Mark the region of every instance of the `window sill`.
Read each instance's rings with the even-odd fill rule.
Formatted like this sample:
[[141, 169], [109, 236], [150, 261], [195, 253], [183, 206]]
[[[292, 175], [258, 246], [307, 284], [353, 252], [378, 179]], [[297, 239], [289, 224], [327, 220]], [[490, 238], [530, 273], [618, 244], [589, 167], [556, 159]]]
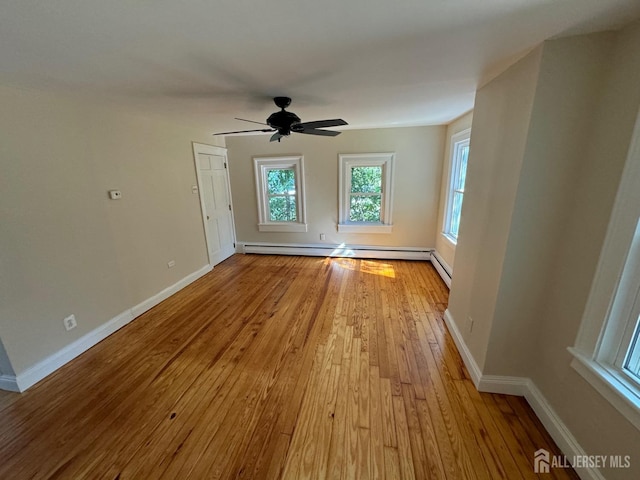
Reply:
[[594, 360], [589, 358], [574, 348], [568, 348], [569, 352], [575, 357], [570, 364], [579, 374], [620, 412], [623, 416], [637, 428], [640, 429], [640, 389], [630, 381], [625, 378], [624, 375], [611, 368], [607, 368]]
[[305, 223], [293, 223], [295, 222], [287, 223], [277, 223], [266, 223], [258, 224], [258, 230], [261, 232], [299, 232], [303, 233], [308, 231], [307, 224]]
[[457, 244], [457, 240], [452, 237], [449, 235], [443, 232], [441, 235], [453, 248], [456, 248]]
[[364, 223], [360, 224], [356, 223], [347, 223], [345, 224], [338, 224], [338, 233], [360, 233], [383, 234], [387, 234], [392, 233], [392, 225], [384, 224], [368, 224]]

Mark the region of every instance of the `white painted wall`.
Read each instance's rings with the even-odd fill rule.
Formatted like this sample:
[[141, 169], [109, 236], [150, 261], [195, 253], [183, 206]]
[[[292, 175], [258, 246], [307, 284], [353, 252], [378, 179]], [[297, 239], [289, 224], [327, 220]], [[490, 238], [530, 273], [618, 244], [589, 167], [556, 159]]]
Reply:
[[[94, 102], [34, 91], [0, 87], [0, 233], [2, 273], [0, 277], [0, 336], [14, 370], [18, 374], [129, 308], [157, 293], [208, 263], [198, 197], [190, 192], [196, 181], [191, 142], [214, 143], [214, 138], [204, 131], [175, 124], [166, 118], [146, 117]], [[76, 315], [79, 327], [67, 333], [61, 319], [72, 313]], [[121, 189], [122, 200], [112, 201], [107, 198], [108, 189]], [[167, 269], [168, 260], [176, 260], [175, 269]]]
[[[588, 454], [632, 455], [632, 468], [603, 470], [606, 479], [640, 478], [640, 433], [570, 366], [571, 357], [566, 349], [575, 342], [640, 105], [640, 24], [636, 23], [617, 33], [605, 33], [550, 41], [478, 91], [474, 114], [469, 173], [449, 309], [483, 375], [531, 377], [555, 413]], [[473, 315], [475, 322], [472, 334], [466, 328], [466, 315]], [[532, 67], [523, 77], [516, 68]]]
[[443, 163], [439, 207], [437, 231], [435, 246], [437, 252], [450, 268], [452, 273], [454, 265], [456, 245], [452, 242], [442, 233], [444, 230], [444, 218], [447, 202], [447, 195], [450, 181], [451, 157], [451, 139], [456, 134], [471, 127], [474, 112], [470, 111], [447, 125]]
[[[440, 183], [445, 134], [445, 126], [397, 128], [362, 130], [346, 130], [339, 136], [332, 138], [295, 134], [279, 142], [269, 142], [269, 136], [228, 137], [227, 141], [237, 237], [238, 242], [255, 242], [317, 244], [321, 243], [338, 244], [418, 247], [433, 248], [435, 244], [438, 202], [440, 194]], [[393, 215], [393, 232], [389, 234], [337, 234], [338, 204], [338, 153], [372, 153], [376, 152], [395, 152]], [[258, 217], [252, 156], [299, 154], [304, 155], [308, 233], [284, 233], [258, 232]], [[320, 242], [320, 233], [325, 233], [326, 241]]]

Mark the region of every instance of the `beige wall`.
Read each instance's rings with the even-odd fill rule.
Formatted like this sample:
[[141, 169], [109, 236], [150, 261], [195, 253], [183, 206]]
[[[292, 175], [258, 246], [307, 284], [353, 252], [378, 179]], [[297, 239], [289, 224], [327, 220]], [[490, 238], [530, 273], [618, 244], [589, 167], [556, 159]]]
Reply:
[[[307, 244], [339, 244], [420, 247], [433, 248], [435, 244], [437, 215], [445, 132], [445, 126], [428, 127], [349, 130], [334, 138], [318, 137], [294, 134], [278, 143], [270, 143], [268, 136], [227, 137], [227, 142], [237, 238], [238, 242], [296, 243]], [[338, 198], [338, 153], [370, 153], [375, 152], [395, 152], [393, 215], [393, 234], [337, 234]], [[281, 233], [259, 232], [252, 156], [303, 154], [304, 161], [308, 233]], [[320, 242], [320, 233], [325, 233], [326, 241]]]
[[[557, 248], [572, 214], [569, 209], [562, 207], [573, 201], [575, 182], [583, 169], [591, 148], [588, 141], [592, 130], [600, 121], [597, 109], [598, 101], [607, 71], [607, 59], [611, 54], [614, 34], [605, 34], [581, 36], [545, 43], [539, 69], [538, 82], [528, 132], [501, 275], [484, 373], [493, 374], [499, 370], [501, 375], [526, 376], [537, 346], [534, 341], [522, 342], [523, 338], [531, 339], [536, 337], [540, 324], [540, 306], [548, 300], [547, 288], [550, 277], [562, 260], [556, 257]], [[584, 264], [593, 265], [593, 261]]]
[[[459, 235], [456, 251], [456, 269], [453, 277], [448, 307], [478, 365], [483, 368], [496, 302], [502, 267], [518, 184], [533, 102], [541, 54], [539, 47], [494, 80], [477, 91], [475, 103], [470, 151]], [[473, 333], [469, 333], [466, 325], [468, 316], [474, 320]]]
[[447, 201], [447, 195], [450, 179], [451, 157], [451, 139], [456, 134], [471, 127], [473, 116], [473, 112], [469, 112], [447, 125], [443, 163], [441, 182], [441, 189], [439, 203], [439, 208], [437, 230], [435, 246], [436, 250], [451, 269], [451, 274], [453, 270], [456, 245], [443, 235], [444, 227], [444, 217]]
[[[108, 106], [39, 92], [0, 87], [0, 239], [1, 243], [0, 310], [0, 336], [14, 369], [18, 374], [129, 308], [146, 299], [206, 264], [207, 260], [198, 196], [191, 193], [191, 185], [196, 183], [191, 141], [213, 142], [213, 138], [205, 132], [177, 125], [167, 119], [141, 116]], [[67, 333], [61, 319], [72, 313], [76, 315], [78, 327]], [[112, 201], [107, 198], [108, 189], [121, 189], [122, 200]], [[175, 269], [167, 269], [168, 260], [176, 260]]]
[[9, 360], [4, 347], [0, 339], [0, 375], [14, 375], [13, 368]]
[[[595, 34], [545, 42], [543, 48], [523, 60], [538, 66], [529, 73], [537, 81], [532, 104], [512, 104], [514, 91], [528, 97], [532, 89], [531, 79], [516, 76], [512, 68], [478, 91], [474, 114], [469, 173], [449, 309], [484, 375], [531, 377], [549, 403], [588, 454], [632, 455], [631, 470], [610, 469], [603, 472], [610, 479], [640, 478], [640, 433], [570, 366], [571, 356], [566, 349], [575, 342], [597, 263], [640, 104], [640, 25], [636, 23], [619, 33]], [[488, 191], [500, 195], [512, 212], [507, 224], [504, 204], [501, 209], [485, 199]], [[487, 176], [500, 172], [506, 185], [496, 192]], [[510, 164], [496, 170], [496, 158], [511, 150]], [[521, 114], [517, 129], [502, 129], [517, 110]], [[524, 143], [521, 149], [505, 149], [515, 133]], [[473, 334], [465, 331], [466, 315], [476, 315]], [[487, 242], [487, 231], [479, 227], [481, 220], [498, 236]], [[514, 174], [519, 164], [517, 176], [504, 177], [505, 170]], [[506, 189], [514, 195], [501, 195]], [[509, 108], [500, 110], [505, 101]], [[487, 282], [477, 282], [483, 275]]]
[[[563, 233], [554, 237], [554, 254], [548, 260], [549, 268], [554, 274], [546, 277], [544, 300], [539, 306], [536, 318], [539, 331], [536, 346], [537, 355], [529, 365], [530, 375], [587, 452], [606, 454], [632, 455], [632, 470], [613, 469], [604, 472], [607, 479], [640, 478], [640, 432], [625, 419], [569, 365], [570, 356], [565, 347], [574, 344], [582, 317], [604, 239], [623, 166], [626, 159], [635, 122], [640, 105], [640, 23], [636, 23], [616, 36], [608, 57], [604, 62], [607, 75], [601, 82], [601, 91], [593, 114], [594, 126], [587, 134], [573, 143], [577, 149], [580, 143], [585, 143], [584, 155], [576, 161], [573, 188], [567, 196], [566, 209], [556, 225], [549, 227]], [[594, 49], [593, 45], [587, 44], [585, 48]], [[607, 43], [606, 37], [599, 40]]]

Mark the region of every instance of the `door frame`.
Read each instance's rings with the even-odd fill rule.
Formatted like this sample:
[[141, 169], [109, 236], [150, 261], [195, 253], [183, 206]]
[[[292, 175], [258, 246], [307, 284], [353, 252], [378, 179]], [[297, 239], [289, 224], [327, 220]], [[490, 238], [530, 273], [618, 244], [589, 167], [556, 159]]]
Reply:
[[224, 157], [226, 182], [229, 195], [229, 203], [231, 207], [231, 226], [234, 248], [237, 244], [235, 228], [235, 222], [232, 196], [229, 172], [228, 163], [227, 148], [194, 142], [192, 142], [193, 148], [193, 156], [197, 182], [202, 224], [204, 232], [207, 256], [210, 268], [214, 268], [209, 254], [210, 246], [210, 241], [207, 230], [206, 210], [204, 200], [202, 193], [202, 181], [199, 169], [198, 158], [198, 154], [206, 154]]

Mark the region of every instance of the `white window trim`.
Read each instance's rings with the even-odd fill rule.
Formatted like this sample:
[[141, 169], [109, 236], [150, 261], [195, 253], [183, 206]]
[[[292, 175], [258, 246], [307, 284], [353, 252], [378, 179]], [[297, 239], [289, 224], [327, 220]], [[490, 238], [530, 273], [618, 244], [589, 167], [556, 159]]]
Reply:
[[[308, 228], [306, 221], [306, 208], [304, 182], [304, 161], [303, 156], [258, 157], [253, 157], [254, 163], [258, 213], [258, 230], [261, 232], [307, 232]], [[296, 181], [297, 213], [298, 222], [274, 222], [269, 220], [268, 202], [267, 197], [267, 171], [274, 169], [289, 169], [294, 168]]]
[[[395, 153], [371, 153], [367, 154], [339, 154], [339, 212], [338, 233], [392, 233], [393, 183]], [[381, 209], [381, 223], [365, 222], [349, 222], [349, 204], [351, 180], [351, 168], [355, 166], [381, 166], [383, 170]]]
[[637, 322], [633, 309], [638, 307], [636, 299], [640, 285], [640, 209], [640, 116], [637, 119], [633, 138], [621, 180], [602, 251], [575, 345], [568, 350], [574, 355], [571, 366], [636, 427], [640, 430], [640, 386], [625, 373], [621, 367], [622, 358], [621, 349], [626, 350], [625, 335], [631, 324]]
[[455, 247], [458, 239], [450, 234], [451, 226], [451, 220], [453, 205], [453, 195], [454, 197], [453, 181], [456, 177], [460, 166], [458, 160], [457, 154], [460, 148], [465, 145], [469, 145], [470, 141], [471, 127], [452, 135], [450, 143], [449, 165], [447, 181], [447, 190], [443, 221], [443, 227], [442, 236]]

